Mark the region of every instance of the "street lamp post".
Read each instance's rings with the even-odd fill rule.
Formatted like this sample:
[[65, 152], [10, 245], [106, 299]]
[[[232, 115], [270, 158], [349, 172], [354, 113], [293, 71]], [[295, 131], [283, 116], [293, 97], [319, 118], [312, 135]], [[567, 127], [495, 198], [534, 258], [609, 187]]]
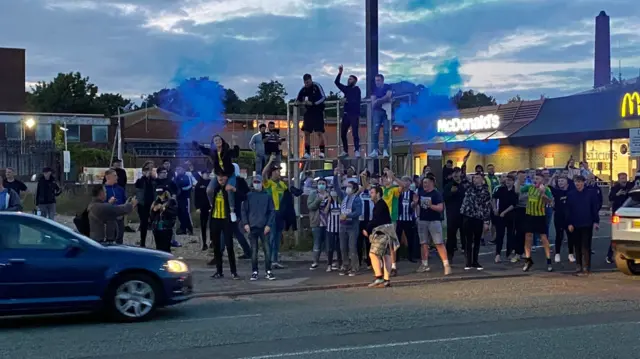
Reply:
[[21, 154], [25, 154], [26, 152], [25, 141], [26, 143], [26, 129], [30, 130], [35, 127], [36, 124], [34, 119], [32, 118], [26, 118], [21, 121]]
[[[63, 160], [64, 162], [64, 157], [68, 151], [68, 133], [67, 135], [68, 129], [66, 121], [64, 121], [62, 126], [59, 128], [63, 131], [64, 145]], [[68, 173], [67, 171], [63, 171], [65, 172], [65, 181], [68, 181]]]

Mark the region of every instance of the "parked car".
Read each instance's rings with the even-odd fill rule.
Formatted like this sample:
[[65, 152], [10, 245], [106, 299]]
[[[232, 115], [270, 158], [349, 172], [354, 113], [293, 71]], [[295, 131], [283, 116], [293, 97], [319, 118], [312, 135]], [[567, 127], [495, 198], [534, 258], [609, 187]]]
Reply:
[[154, 250], [122, 245], [102, 245], [52, 220], [24, 213], [0, 212], [0, 316], [95, 311], [104, 311], [113, 319], [126, 322], [142, 321], [151, 318], [157, 309], [189, 300], [194, 296], [191, 272], [186, 264], [171, 254]]
[[618, 269], [622, 272], [628, 275], [640, 275], [640, 188], [634, 188], [629, 193], [629, 197], [622, 206], [612, 215], [612, 245], [614, 250], [615, 262]]

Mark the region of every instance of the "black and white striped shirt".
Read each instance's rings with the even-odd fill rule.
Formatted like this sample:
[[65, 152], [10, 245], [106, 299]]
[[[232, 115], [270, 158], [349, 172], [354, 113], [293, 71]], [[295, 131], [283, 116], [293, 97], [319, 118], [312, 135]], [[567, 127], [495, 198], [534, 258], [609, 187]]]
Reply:
[[415, 219], [414, 209], [410, 206], [413, 198], [414, 192], [410, 190], [408, 190], [401, 193], [398, 202], [398, 221], [414, 221]]
[[371, 199], [369, 191], [365, 190], [360, 195], [363, 205], [363, 213], [359, 218], [361, 222], [363, 221], [367, 222], [370, 221], [373, 216], [373, 210], [374, 204], [372, 200]]
[[335, 199], [331, 201], [329, 212], [328, 215], [327, 228], [327, 232], [334, 233], [339, 233], [340, 212], [341, 212], [339, 203]]

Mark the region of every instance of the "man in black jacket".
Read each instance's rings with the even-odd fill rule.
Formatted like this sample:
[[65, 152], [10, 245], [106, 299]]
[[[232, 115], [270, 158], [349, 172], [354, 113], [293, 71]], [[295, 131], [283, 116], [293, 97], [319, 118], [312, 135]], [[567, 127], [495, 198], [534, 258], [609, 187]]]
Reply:
[[302, 130], [304, 131], [305, 147], [305, 153], [303, 158], [307, 159], [310, 158], [310, 141], [311, 133], [316, 133], [320, 143], [319, 147], [320, 151], [319, 156], [321, 159], [325, 157], [325, 137], [324, 114], [326, 96], [322, 87], [319, 83], [313, 81], [310, 74], [303, 75], [304, 86], [299, 92], [297, 99], [297, 104], [306, 106], [306, 111], [304, 115]]
[[[379, 186], [373, 186], [370, 191], [370, 195], [371, 199], [374, 203], [372, 218], [369, 222], [366, 229], [362, 231], [362, 232], [365, 237], [369, 237], [373, 232], [375, 228], [383, 225], [392, 223], [390, 212], [386, 202], [382, 199], [383, 195], [383, 189]], [[383, 259], [372, 253], [369, 253], [372, 267], [374, 271], [375, 279], [369, 286], [372, 287], [386, 287], [390, 286], [391, 261], [391, 252], [394, 248], [390, 248], [385, 254]]]
[[140, 223], [139, 229], [140, 233], [140, 247], [146, 247], [146, 240], [150, 222], [150, 212], [152, 204], [155, 199], [155, 182], [151, 175], [151, 167], [142, 167], [142, 177], [136, 180], [135, 184], [136, 194], [136, 198], [138, 202], [137, 210], [138, 212]]
[[172, 196], [167, 186], [160, 186], [156, 188], [157, 199], [153, 203], [151, 209], [151, 219], [154, 237], [156, 244], [156, 249], [162, 251], [171, 253], [171, 242], [174, 235], [174, 229], [177, 216], [177, 201]]
[[455, 251], [458, 249], [457, 244], [458, 232], [460, 232], [460, 236], [461, 248], [465, 249], [465, 237], [462, 231], [462, 226], [463, 218], [460, 211], [468, 183], [467, 179], [462, 177], [462, 170], [456, 167], [453, 170], [451, 179], [445, 184], [443, 194], [445, 205], [447, 225], [447, 231], [446, 248], [450, 263], [452, 261]]
[[[628, 175], [625, 173], [618, 173], [618, 180], [611, 189], [609, 195], [609, 199], [611, 206], [612, 212], [612, 216], [618, 210], [629, 197], [629, 191], [634, 188], [634, 183], [628, 181]], [[613, 251], [610, 243], [606, 259], [607, 263], [613, 263]]]
[[207, 231], [211, 208], [211, 204], [208, 198], [207, 189], [211, 180], [210, 177], [210, 171], [206, 169], [202, 171], [197, 183], [196, 183], [194, 192], [195, 206], [199, 214], [202, 239], [202, 251], [206, 251], [208, 249], [207, 240]]
[[52, 174], [52, 169], [49, 167], [44, 167], [42, 173], [42, 175], [38, 181], [35, 201], [41, 216], [54, 220], [56, 213], [56, 197], [60, 195], [62, 191], [56, 182], [55, 178]]
[[568, 230], [574, 238], [576, 257], [576, 275], [590, 274], [591, 256], [591, 250], [593, 231], [599, 230], [599, 216], [600, 204], [597, 195], [594, 191], [588, 189], [585, 184], [586, 179], [581, 175], [574, 177], [574, 181], [576, 188], [567, 194], [566, 214]]
[[356, 158], [360, 158], [359, 135], [359, 126], [361, 99], [362, 97], [360, 88], [356, 85], [358, 80], [356, 76], [350, 75], [346, 86], [340, 82], [341, 76], [343, 72], [343, 66], [339, 65], [339, 72], [334, 82], [337, 87], [343, 92], [346, 102], [344, 108], [343, 118], [341, 124], [341, 138], [343, 149], [339, 156], [340, 158], [344, 158], [348, 157], [348, 147], [347, 134], [350, 127], [352, 132], [354, 147], [354, 154]]

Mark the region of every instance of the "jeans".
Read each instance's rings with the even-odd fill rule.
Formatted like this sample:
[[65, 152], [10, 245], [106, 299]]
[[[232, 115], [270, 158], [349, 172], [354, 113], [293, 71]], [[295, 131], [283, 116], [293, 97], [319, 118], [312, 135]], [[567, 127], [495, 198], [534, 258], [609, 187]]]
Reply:
[[156, 248], [157, 250], [166, 252], [171, 254], [171, 239], [173, 235], [173, 230], [155, 230], [153, 232]]
[[465, 235], [466, 239], [465, 248], [466, 262], [466, 266], [469, 267], [473, 265], [478, 263], [479, 250], [481, 238], [482, 238], [484, 222], [479, 219], [468, 217], [463, 217], [463, 231]]
[[328, 253], [327, 239], [326, 232], [326, 227], [316, 227], [312, 229], [313, 241], [313, 264], [319, 264], [320, 255], [323, 249]]
[[256, 152], [255, 163], [255, 169], [256, 175], [262, 175], [262, 172], [267, 160], [266, 156], [263, 154], [257, 154]]
[[[236, 238], [244, 253], [243, 254], [250, 257], [252, 254], [252, 250], [244, 234], [242, 229], [240, 227], [240, 222], [233, 223], [232, 221], [231, 226], [232, 238], [230, 243], [233, 243], [232, 239], [234, 234]], [[221, 241], [221, 251], [224, 252], [227, 241], [224, 238], [224, 232], [223, 234], [223, 238]]]
[[421, 258], [420, 249], [419, 239], [416, 235], [417, 232], [416, 227], [416, 221], [404, 221], [398, 220], [396, 223], [396, 235], [400, 241], [402, 236], [403, 231], [407, 239], [407, 252], [409, 261], [415, 260], [419, 260]]
[[496, 230], [496, 249], [495, 251], [496, 255], [500, 255], [503, 247], [505, 233], [507, 238], [506, 253], [507, 256], [511, 254], [515, 249], [516, 242], [515, 241], [516, 236], [515, 231], [515, 226], [514, 217], [512, 213], [510, 213], [503, 217], [498, 216], [494, 217], [494, 223]]
[[369, 221], [360, 221], [358, 237], [358, 242], [357, 247], [360, 265], [365, 265], [370, 266], [371, 262], [369, 254], [371, 248], [371, 244], [368, 238], [362, 234], [362, 230], [366, 229], [368, 225]]
[[568, 249], [568, 254], [574, 254], [575, 245], [574, 242], [574, 237], [569, 234], [568, 231], [567, 226], [562, 219], [562, 214], [558, 214], [560, 215], [554, 216], [554, 220], [555, 234], [556, 235], [555, 242], [555, 254], [561, 254], [562, 245], [564, 238], [564, 234], [567, 233]]
[[268, 242], [267, 237], [264, 233], [264, 228], [250, 228], [249, 238], [252, 248], [251, 256], [252, 268], [252, 272], [258, 272], [258, 255], [259, 245], [258, 240], [262, 243], [265, 261], [265, 271], [271, 271], [271, 264], [270, 247]]
[[372, 130], [371, 134], [372, 144], [372, 150], [379, 150], [379, 134], [381, 127], [383, 130], [383, 148], [388, 150], [390, 139], [390, 122], [385, 111], [381, 109], [374, 109], [372, 115]]
[[193, 233], [193, 225], [191, 215], [191, 201], [190, 197], [178, 197], [177, 201], [178, 205], [178, 218], [180, 223], [179, 230], [184, 233]]
[[334, 252], [336, 252], [338, 265], [340, 268], [343, 264], [343, 258], [340, 250], [339, 233], [327, 232], [326, 234], [326, 238], [328, 245], [327, 244], [328, 252], [328, 264], [331, 265], [333, 264], [333, 258]]
[[359, 115], [351, 115], [344, 113], [341, 125], [341, 139], [342, 143], [343, 151], [348, 153], [348, 145], [347, 134], [350, 127], [351, 129], [353, 138], [354, 148], [356, 152], [359, 150]]
[[227, 254], [231, 273], [237, 273], [236, 262], [232, 239], [232, 231], [231, 227], [232, 223], [227, 219], [220, 219], [212, 218], [210, 221], [210, 231], [214, 253], [214, 259], [217, 273], [223, 273], [222, 261], [222, 251], [220, 250], [221, 246], [220, 242], [222, 242], [223, 238], [226, 243], [227, 249]]
[[40, 211], [41, 216], [49, 219], [54, 220], [56, 215], [56, 205], [57, 204], [54, 203], [50, 204], [41, 204], [37, 206]]
[[358, 258], [357, 245], [359, 225], [358, 223], [351, 223], [349, 226], [343, 225], [340, 226], [340, 231], [339, 235], [341, 252], [344, 263], [347, 263], [347, 257], [349, 264], [344, 266], [349, 268], [354, 271], [359, 271], [359, 262]]
[[466, 240], [465, 234], [462, 227], [463, 221], [463, 216], [459, 213], [452, 212], [447, 214], [446, 218], [447, 224], [447, 230], [446, 247], [449, 260], [452, 260], [454, 254], [458, 247], [457, 246], [458, 241], [457, 236], [460, 231], [460, 236], [461, 248], [464, 249], [466, 248]]
[[573, 236], [575, 245], [576, 263], [578, 269], [590, 270], [591, 258], [592, 239], [593, 233], [593, 226], [589, 226], [587, 227], [580, 227], [574, 228], [574, 232], [570, 234]]
[[[208, 222], [211, 215], [210, 212], [210, 208], [201, 208], [200, 211], [200, 223], [202, 242], [203, 247], [207, 246], [207, 238]], [[221, 250], [224, 251], [224, 244], [222, 244], [223, 249]], [[222, 243], [224, 243], [223, 240]]]
[[140, 222], [139, 228], [140, 234], [140, 247], [146, 247], [146, 240], [148, 232], [149, 226], [150, 212], [151, 206], [146, 204], [144, 205], [138, 205], [137, 208], [138, 213]]
[[281, 242], [281, 238], [284, 227], [284, 220], [280, 211], [275, 211], [274, 222], [270, 225], [271, 231], [270, 241], [271, 251], [271, 263], [278, 263], [279, 251]]
[[124, 240], [125, 226], [124, 217], [120, 217], [116, 219], [117, 227], [116, 243], [119, 244], [123, 244]]

